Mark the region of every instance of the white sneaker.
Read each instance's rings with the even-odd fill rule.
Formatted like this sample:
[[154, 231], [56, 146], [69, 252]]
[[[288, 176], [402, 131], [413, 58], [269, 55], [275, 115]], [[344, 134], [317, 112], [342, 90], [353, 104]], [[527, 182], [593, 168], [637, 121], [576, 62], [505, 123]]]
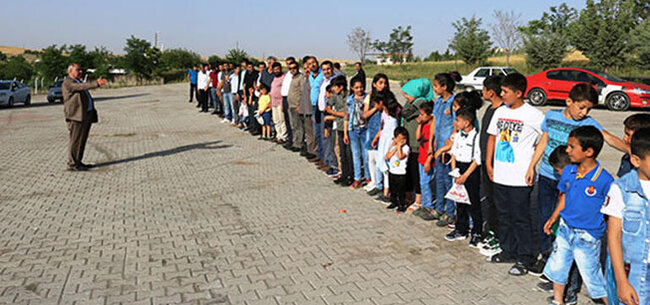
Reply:
[[502, 252], [502, 249], [499, 247], [495, 247], [493, 248], [481, 248], [479, 252], [481, 254], [485, 256], [490, 257], [494, 255], [498, 254]]
[[221, 123], [225, 123], [230, 121], [229, 120], [225, 118], [221, 120]]
[[370, 183], [363, 187], [364, 190], [369, 191], [370, 191], [375, 188], [375, 184], [371, 182], [372, 183]]

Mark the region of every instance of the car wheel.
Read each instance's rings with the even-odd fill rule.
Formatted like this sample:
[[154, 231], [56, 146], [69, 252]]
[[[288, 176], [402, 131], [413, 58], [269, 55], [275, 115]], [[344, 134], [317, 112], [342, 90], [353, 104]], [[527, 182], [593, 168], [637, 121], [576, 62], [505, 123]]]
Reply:
[[547, 102], [547, 95], [542, 89], [536, 88], [529, 90], [528, 97], [528, 103], [534, 106], [542, 106], [546, 104]]
[[627, 110], [630, 106], [630, 102], [629, 98], [625, 93], [621, 92], [614, 92], [607, 97], [606, 102], [607, 107], [611, 110], [616, 111], [623, 111]]
[[52, 98], [47, 97], [49, 98], [47, 98], [48, 103], [54, 103], [56, 100]]
[[31, 103], [31, 96], [29, 95], [28, 94], [24, 102], [24, 104], [25, 106], [29, 106]]
[[13, 107], [14, 102], [13, 97], [10, 97], [8, 101], [7, 106], [9, 108]]

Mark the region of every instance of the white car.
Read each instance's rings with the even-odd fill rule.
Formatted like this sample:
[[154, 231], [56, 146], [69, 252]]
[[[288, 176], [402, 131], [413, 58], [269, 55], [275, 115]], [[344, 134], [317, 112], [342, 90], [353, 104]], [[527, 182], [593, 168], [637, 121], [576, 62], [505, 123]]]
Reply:
[[0, 105], [5, 105], [8, 107], [12, 107], [16, 103], [22, 103], [26, 106], [30, 105], [31, 101], [31, 95], [30, 88], [17, 81], [0, 81]]
[[482, 90], [483, 86], [483, 82], [488, 76], [497, 75], [506, 75], [518, 72], [513, 67], [479, 67], [467, 75], [462, 76], [462, 80], [458, 83], [458, 88], [462, 90], [472, 91], [475, 90]]

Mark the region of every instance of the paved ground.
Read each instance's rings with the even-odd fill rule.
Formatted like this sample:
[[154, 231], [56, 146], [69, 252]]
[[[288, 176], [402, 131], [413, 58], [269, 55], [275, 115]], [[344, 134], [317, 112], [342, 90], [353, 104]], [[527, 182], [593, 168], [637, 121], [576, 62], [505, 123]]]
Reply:
[[[533, 276], [517, 277], [507, 276], [508, 265], [490, 265], [464, 242], [450, 243], [442, 239], [447, 230], [437, 228], [410, 215], [386, 213], [383, 206], [369, 199], [362, 191], [352, 191], [334, 186], [326, 176], [300, 157], [270, 143], [260, 141], [218, 122], [214, 116], [199, 113], [186, 99], [185, 84], [95, 91], [101, 122], [92, 129], [85, 160], [101, 166], [88, 173], [65, 172], [67, 134], [61, 106], [37, 102], [30, 108], [0, 109], [0, 304], [362, 304], [545, 304], [546, 294], [532, 290], [537, 281]], [[621, 134], [624, 115], [596, 109], [594, 116], [614, 133]], [[607, 148], [603, 159], [611, 171], [619, 155]]]

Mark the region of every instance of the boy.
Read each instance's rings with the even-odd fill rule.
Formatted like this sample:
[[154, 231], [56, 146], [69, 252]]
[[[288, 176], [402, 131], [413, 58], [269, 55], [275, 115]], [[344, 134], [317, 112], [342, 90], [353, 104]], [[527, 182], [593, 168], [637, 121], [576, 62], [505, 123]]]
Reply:
[[480, 185], [480, 176], [481, 156], [478, 133], [472, 124], [476, 119], [476, 111], [472, 108], [466, 107], [457, 111], [456, 116], [456, 127], [458, 130], [455, 136], [455, 140], [451, 149], [451, 167], [452, 171], [458, 168], [461, 176], [455, 179], [456, 184], [464, 185], [468, 193], [470, 205], [461, 203], [456, 205], [457, 212], [456, 227], [453, 231], [446, 235], [445, 239], [449, 241], [464, 240], [467, 236], [469, 232], [469, 220], [470, 214], [474, 225], [471, 231], [470, 247], [476, 248], [481, 240], [482, 230], [482, 221], [480, 197], [479, 189]]
[[[493, 184], [487, 173], [487, 166], [481, 166], [481, 191], [487, 203], [487, 211], [481, 215], [486, 222], [487, 228], [483, 232], [487, 233], [483, 241], [481, 242], [480, 253], [487, 256], [491, 256], [501, 251], [497, 237], [498, 235], [498, 214], [495, 205], [493, 193]], [[487, 144], [489, 136], [487, 129], [491, 121], [496, 110], [503, 106], [503, 101], [501, 97], [501, 84], [503, 80], [503, 75], [488, 76], [483, 83], [482, 95], [483, 99], [491, 103], [489, 107], [486, 109], [481, 121], [480, 140], [481, 164], [485, 164], [487, 157]]]
[[421, 194], [421, 209], [418, 209], [414, 214], [427, 221], [431, 221], [435, 219], [431, 213], [434, 209], [432, 191], [435, 190], [433, 164], [433, 152], [430, 143], [432, 140], [432, 134], [434, 133], [433, 126], [435, 126], [435, 120], [433, 116], [433, 107], [431, 103], [422, 103], [419, 108], [419, 117], [417, 118], [418, 126], [416, 130], [416, 137], [419, 142], [419, 148], [418, 158], [419, 168], [419, 179]]
[[339, 178], [334, 181], [335, 183], [346, 187], [351, 185], [353, 182], [353, 168], [351, 150], [349, 146], [345, 144], [344, 140], [345, 132], [345, 127], [347, 123], [347, 102], [345, 98], [345, 95], [347, 84], [345, 77], [337, 77], [332, 80], [330, 86], [332, 94], [328, 101], [328, 104], [325, 110], [329, 115], [334, 117], [333, 130], [333, 134], [338, 142], [341, 174]]
[[260, 95], [258, 103], [258, 114], [263, 120], [262, 134], [259, 139], [267, 140], [271, 140], [271, 99], [269, 95], [269, 88], [265, 83], [260, 83], [259, 87]]
[[[609, 216], [607, 227], [608, 241], [612, 267], [614, 271], [618, 294], [617, 298], [625, 304], [647, 304], [650, 300], [650, 286], [646, 280], [650, 275], [648, 266], [650, 250], [649, 233], [650, 212], [649, 208], [650, 182], [650, 128], [637, 129], [631, 137], [631, 148], [630, 161], [635, 169], [614, 182], [611, 187], [606, 201], [601, 210], [605, 214]], [[615, 300], [616, 296], [609, 294], [609, 298]]]
[[[535, 176], [535, 167], [543, 155], [542, 162], [539, 169], [538, 196], [538, 220], [539, 246], [538, 253], [542, 253], [543, 258], [550, 251], [551, 243], [550, 237], [543, 232], [543, 223], [550, 215], [558, 198], [557, 183], [558, 179], [548, 161], [549, 154], [558, 146], [566, 144], [570, 132], [574, 129], [581, 126], [594, 126], [602, 133], [604, 140], [611, 146], [623, 152], [627, 152], [629, 148], [623, 141], [608, 132], [596, 121], [587, 114], [598, 102], [598, 92], [589, 84], [577, 84], [571, 90], [564, 110], [550, 110], [546, 115], [542, 124], [542, 137], [535, 151], [535, 155], [526, 175], [526, 181], [531, 185]], [[541, 258], [531, 269], [531, 273], [538, 274], [542, 271], [545, 259]]]
[[559, 220], [559, 224], [553, 250], [544, 269], [544, 275], [553, 282], [554, 301], [550, 304], [564, 304], [564, 290], [567, 283], [570, 269], [574, 260], [584, 279], [588, 292], [593, 299], [603, 298], [606, 304], [606, 284], [601, 270], [600, 259], [600, 239], [605, 231], [605, 224], [600, 208], [605, 200], [608, 191], [613, 180], [612, 176], [604, 169], [596, 159], [603, 146], [603, 136], [600, 130], [593, 126], [583, 126], [575, 129], [571, 132], [568, 140], [567, 153], [572, 163], [564, 169], [558, 185], [560, 193], [559, 201], [551, 216], [544, 224], [544, 231], [548, 236], [552, 233], [555, 222]]
[[385, 156], [385, 160], [389, 162], [389, 179], [391, 204], [386, 209], [393, 209], [397, 208], [397, 213], [401, 213], [405, 212], [407, 208], [405, 199], [407, 188], [407, 176], [406, 170], [410, 149], [408, 144], [407, 146], [408, 132], [404, 127], [397, 127], [394, 131], [394, 139], [388, 151]]
[[489, 135], [487, 148], [488, 152], [486, 163], [488, 175], [494, 183], [494, 194], [496, 206], [499, 214], [499, 237], [502, 252], [487, 259], [493, 263], [515, 262], [508, 274], [517, 276], [527, 274], [529, 265], [533, 262], [533, 253], [531, 236], [530, 205], [530, 195], [532, 191], [532, 181], [526, 181], [526, 170], [532, 161], [534, 151], [537, 138], [541, 135], [541, 124], [543, 120], [543, 113], [523, 101], [523, 95], [526, 90], [527, 84], [526, 78], [518, 73], [506, 75], [502, 83], [501, 95], [506, 106], [497, 109], [488, 128]]
[[[638, 130], [642, 128], [650, 127], [650, 114], [644, 113], [638, 113], [627, 117], [623, 122], [624, 126], [624, 138], [625, 143], [629, 145], [632, 137], [634, 133]], [[619, 178], [630, 172], [634, 168], [630, 161], [630, 155], [626, 153], [621, 159], [620, 165], [617, 174]]]

